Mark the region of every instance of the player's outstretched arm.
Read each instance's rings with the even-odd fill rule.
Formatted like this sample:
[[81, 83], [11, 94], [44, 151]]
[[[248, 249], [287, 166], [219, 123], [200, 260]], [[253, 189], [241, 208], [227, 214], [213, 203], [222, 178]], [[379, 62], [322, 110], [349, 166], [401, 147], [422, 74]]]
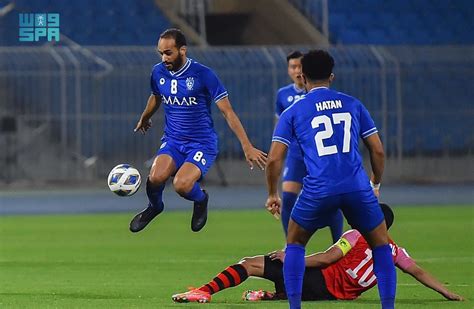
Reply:
[[335, 263], [341, 259], [344, 255], [342, 251], [338, 246], [332, 246], [324, 252], [320, 252], [309, 255], [305, 257], [305, 261], [306, 267], [314, 267], [325, 268]]
[[439, 293], [447, 299], [454, 301], [461, 301], [465, 299], [461, 296], [456, 294], [450, 291], [441, 283], [434, 277], [426, 271], [416, 264], [414, 264], [403, 270], [404, 272], [409, 274], [413, 276], [414, 278], [427, 287], [430, 288]]
[[374, 185], [373, 189], [376, 196], [379, 197], [379, 189], [382, 178], [383, 170], [384, 172], [385, 156], [383, 146], [378, 134], [374, 133], [363, 140], [365, 144], [369, 151], [370, 159], [372, 170], [371, 181]]
[[[324, 252], [319, 252], [309, 255], [305, 256], [305, 267], [313, 267], [324, 268], [329, 266], [339, 261], [344, 256], [342, 250], [336, 246], [332, 246]], [[285, 251], [277, 250], [279, 251], [274, 251], [269, 254], [270, 259], [275, 260], [279, 260], [284, 263]]]
[[143, 134], [145, 134], [147, 130], [151, 127], [151, 118], [153, 115], [158, 109], [161, 104], [161, 98], [162, 97], [151, 94], [148, 99], [146, 107], [141, 116], [134, 130], [134, 132], [140, 131]]
[[252, 170], [255, 162], [262, 170], [265, 168], [267, 154], [264, 152], [254, 147], [251, 143], [247, 135], [245, 130], [242, 125], [240, 120], [234, 111], [228, 98], [226, 97], [217, 102], [217, 106], [222, 113], [227, 122], [227, 123], [239, 140], [241, 144], [243, 150], [247, 161]]

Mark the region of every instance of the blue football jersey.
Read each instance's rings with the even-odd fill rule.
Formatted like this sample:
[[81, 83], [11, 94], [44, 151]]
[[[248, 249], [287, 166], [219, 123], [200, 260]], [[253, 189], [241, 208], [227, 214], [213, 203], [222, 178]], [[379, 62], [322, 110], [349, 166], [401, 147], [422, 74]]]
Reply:
[[295, 102], [304, 97], [305, 89], [301, 89], [297, 88], [293, 83], [279, 89], [277, 93], [275, 112], [276, 116], [279, 117], [283, 111]]
[[186, 62], [178, 71], [174, 72], [167, 70], [164, 64], [160, 63], [154, 66], [151, 76], [151, 90], [153, 94], [161, 96], [162, 105], [164, 106], [165, 118], [164, 138], [168, 138], [178, 142], [196, 142], [216, 147], [217, 145], [217, 135], [214, 129], [213, 121], [211, 115], [211, 106], [212, 102], [216, 102], [228, 96], [226, 89], [213, 71], [209, 68], [193, 60], [188, 58]]
[[[295, 84], [293, 83], [279, 89], [277, 95], [275, 107], [275, 113], [277, 117], [280, 117], [281, 113], [291, 105], [297, 101], [304, 97], [305, 89], [301, 89], [297, 88]], [[300, 160], [302, 160], [302, 154], [299, 145], [296, 143], [291, 143], [289, 147], [289, 157], [295, 157]]]
[[370, 189], [369, 179], [363, 167], [361, 155], [359, 151], [359, 137], [365, 138], [377, 132], [374, 122], [369, 113], [360, 101], [353, 97], [324, 87], [319, 87], [313, 89], [302, 99], [285, 110], [282, 114], [276, 127], [272, 140], [288, 145], [293, 138], [297, 140], [303, 152], [304, 160], [308, 173], [303, 182], [303, 190], [308, 194], [319, 197]]

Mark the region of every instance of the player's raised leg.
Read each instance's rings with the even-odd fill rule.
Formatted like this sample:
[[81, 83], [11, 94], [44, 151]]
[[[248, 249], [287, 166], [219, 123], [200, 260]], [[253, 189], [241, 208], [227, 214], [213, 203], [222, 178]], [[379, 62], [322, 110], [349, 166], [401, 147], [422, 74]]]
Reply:
[[164, 204], [162, 200], [162, 196], [166, 181], [175, 173], [176, 165], [172, 157], [167, 154], [160, 154], [155, 158], [148, 177], [146, 185], [146, 191], [149, 202], [148, 207], [136, 215], [135, 216], [130, 223], [130, 231], [134, 232], [138, 232], [145, 228], [156, 216], [162, 212], [164, 208]]
[[194, 202], [193, 214], [191, 224], [192, 231], [196, 232], [202, 229], [205, 225], [207, 221], [207, 208], [209, 196], [204, 190], [202, 190], [198, 181], [201, 177], [202, 173], [200, 168], [194, 164], [189, 162], [185, 162], [176, 174], [173, 183], [176, 192], [184, 198]]

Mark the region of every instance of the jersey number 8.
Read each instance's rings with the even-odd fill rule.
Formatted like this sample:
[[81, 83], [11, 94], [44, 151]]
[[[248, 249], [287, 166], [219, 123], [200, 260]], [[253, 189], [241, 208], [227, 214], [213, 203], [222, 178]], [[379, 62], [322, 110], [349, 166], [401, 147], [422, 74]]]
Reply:
[[173, 79], [171, 81], [171, 90], [170, 88], [171, 94], [177, 94], [177, 80]]
[[[327, 155], [336, 154], [338, 150], [336, 145], [326, 146], [323, 144], [323, 140], [331, 137], [334, 133], [333, 128], [331, 121], [329, 117], [325, 115], [314, 117], [311, 123], [312, 128], [314, 129], [319, 127], [319, 125], [324, 124], [325, 129], [316, 133], [315, 138], [315, 142], [319, 157]], [[344, 113], [336, 113], [332, 115], [332, 122], [335, 124], [339, 124], [344, 121], [344, 128], [343, 147], [342, 152], [346, 153], [350, 151], [351, 127], [351, 114], [346, 112]]]

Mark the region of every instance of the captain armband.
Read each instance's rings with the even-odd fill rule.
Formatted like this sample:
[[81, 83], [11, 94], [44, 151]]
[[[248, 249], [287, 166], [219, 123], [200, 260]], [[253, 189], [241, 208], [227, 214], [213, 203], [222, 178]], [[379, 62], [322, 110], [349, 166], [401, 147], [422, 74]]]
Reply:
[[344, 238], [340, 238], [336, 244], [334, 245], [336, 246], [342, 250], [343, 254], [344, 257], [352, 248], [351, 243], [350, 245], [349, 241]]

